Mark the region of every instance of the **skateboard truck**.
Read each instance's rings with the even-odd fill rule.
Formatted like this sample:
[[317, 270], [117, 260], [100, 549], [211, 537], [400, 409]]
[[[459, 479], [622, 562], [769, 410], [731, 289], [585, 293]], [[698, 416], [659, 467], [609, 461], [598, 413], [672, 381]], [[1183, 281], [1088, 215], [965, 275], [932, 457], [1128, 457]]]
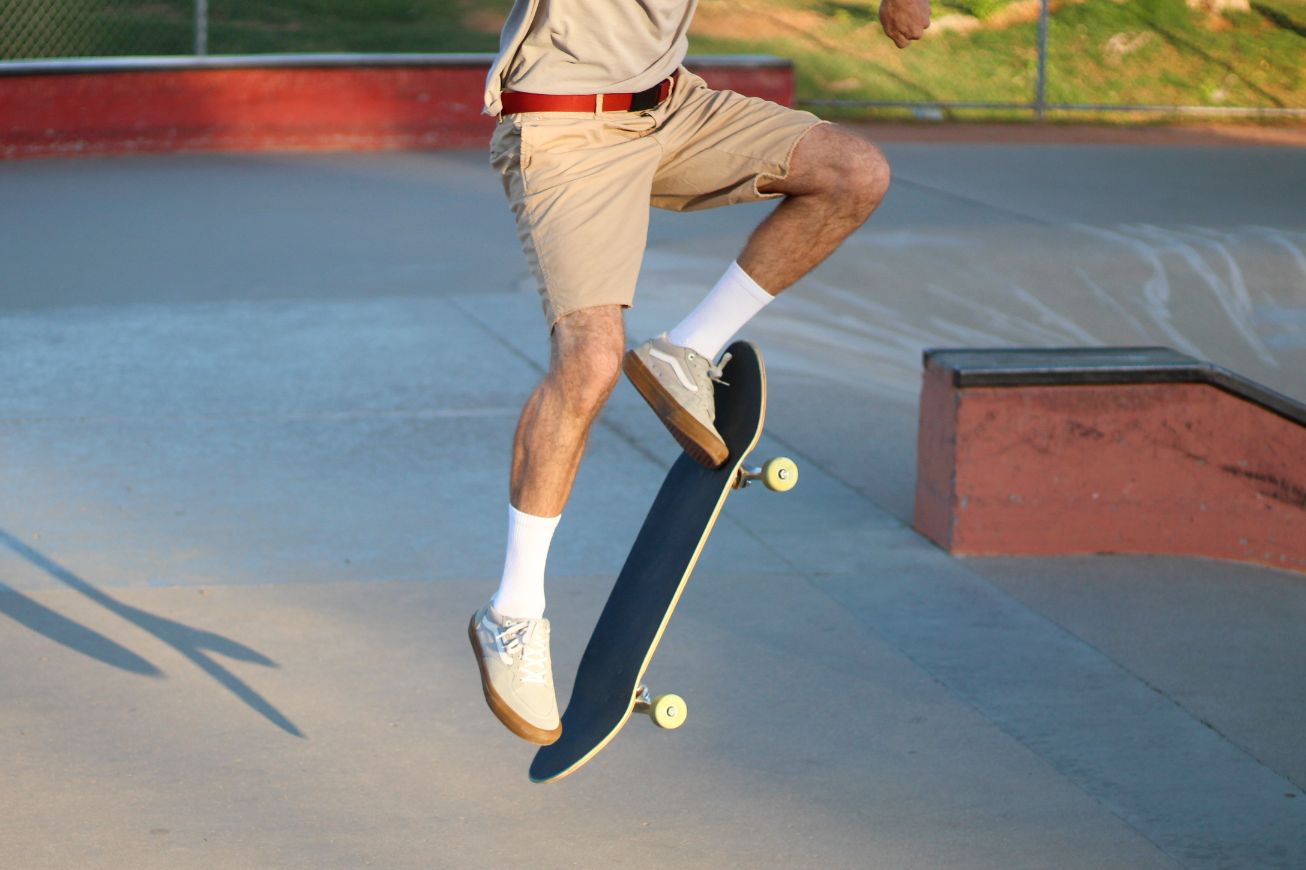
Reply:
[[798, 468], [792, 460], [786, 457], [776, 457], [765, 462], [761, 467], [741, 465], [734, 483], [734, 488], [741, 489], [748, 486], [751, 482], [760, 480], [766, 488], [778, 492], [786, 492], [796, 485], [798, 478]]
[[648, 715], [659, 728], [675, 729], [683, 725], [687, 717], [687, 705], [683, 698], [674, 694], [667, 694], [652, 698], [647, 685], [641, 684], [636, 691], [634, 711]]

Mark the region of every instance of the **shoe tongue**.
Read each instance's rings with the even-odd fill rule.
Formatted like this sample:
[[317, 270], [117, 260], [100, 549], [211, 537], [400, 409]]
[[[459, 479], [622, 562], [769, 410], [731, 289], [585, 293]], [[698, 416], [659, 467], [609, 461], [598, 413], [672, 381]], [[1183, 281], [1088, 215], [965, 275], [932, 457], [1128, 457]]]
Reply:
[[529, 621], [527, 630], [524, 635], [525, 639], [532, 641], [536, 639], [544, 639], [548, 637], [549, 628], [547, 620], [542, 618]]
[[488, 606], [488, 614], [493, 621], [500, 626], [504, 626], [510, 623], [518, 622], [537, 623], [545, 620], [511, 615], [497, 610], [492, 604]]

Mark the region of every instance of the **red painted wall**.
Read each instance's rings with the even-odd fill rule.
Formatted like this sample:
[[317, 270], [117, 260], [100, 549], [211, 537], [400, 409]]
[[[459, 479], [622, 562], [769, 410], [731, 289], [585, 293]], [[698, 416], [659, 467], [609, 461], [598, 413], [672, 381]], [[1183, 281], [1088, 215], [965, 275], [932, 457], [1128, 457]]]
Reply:
[[927, 371], [921, 406], [915, 528], [952, 553], [980, 555], [1018, 554], [1150, 553], [1213, 557], [1306, 572], [1306, 427], [1213, 386], [1199, 383], [954, 388], [946, 371]]
[[[483, 84], [488, 67], [484, 62], [452, 65], [215, 68], [36, 73], [0, 76], [0, 159], [34, 156], [179, 151], [267, 151], [411, 149], [477, 147], [487, 144], [494, 121], [481, 114]], [[712, 84], [792, 105], [794, 76], [790, 67], [719, 65], [707, 61], [689, 64]]]

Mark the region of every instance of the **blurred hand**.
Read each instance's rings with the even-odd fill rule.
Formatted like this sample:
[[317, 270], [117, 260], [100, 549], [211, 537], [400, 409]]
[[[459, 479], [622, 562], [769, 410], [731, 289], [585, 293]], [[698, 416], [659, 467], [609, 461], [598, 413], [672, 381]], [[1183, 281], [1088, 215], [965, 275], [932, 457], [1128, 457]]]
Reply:
[[920, 39], [929, 25], [930, 13], [930, 0], [880, 0], [879, 17], [884, 33], [893, 40], [898, 48], [905, 48], [912, 41]]

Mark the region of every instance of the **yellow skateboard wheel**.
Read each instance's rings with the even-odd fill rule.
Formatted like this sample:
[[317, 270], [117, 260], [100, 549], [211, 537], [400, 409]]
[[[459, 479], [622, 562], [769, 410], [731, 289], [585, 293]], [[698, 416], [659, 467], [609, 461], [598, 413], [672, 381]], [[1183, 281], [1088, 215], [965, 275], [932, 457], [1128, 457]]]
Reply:
[[675, 694], [665, 694], [654, 699], [650, 709], [650, 715], [656, 725], [665, 729], [675, 729], [683, 725], [687, 716], [687, 707], [683, 698]]
[[798, 480], [798, 468], [792, 460], [786, 457], [777, 457], [768, 461], [763, 465], [761, 475], [763, 484], [772, 491], [785, 492], [793, 488]]

